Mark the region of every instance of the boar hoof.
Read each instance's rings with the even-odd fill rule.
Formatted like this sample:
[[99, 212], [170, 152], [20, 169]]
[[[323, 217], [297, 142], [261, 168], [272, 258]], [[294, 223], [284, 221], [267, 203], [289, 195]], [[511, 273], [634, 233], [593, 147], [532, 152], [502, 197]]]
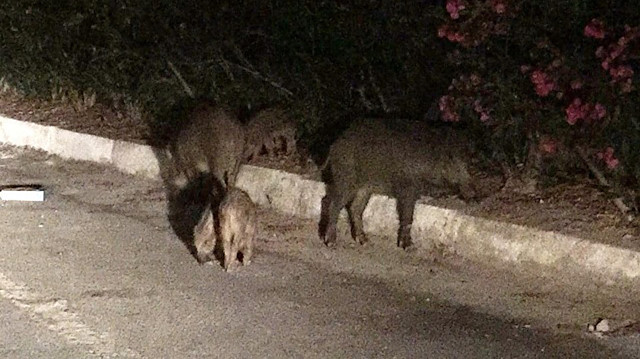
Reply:
[[416, 252], [417, 248], [412, 244], [410, 244], [410, 245], [403, 248], [406, 251], [404, 252], [411, 253]]
[[324, 244], [329, 248], [335, 248], [336, 246], [336, 242], [334, 241], [325, 241]]
[[199, 264], [203, 264], [211, 260], [210, 259], [209, 253], [198, 252], [196, 255], [197, 260]]
[[356, 241], [361, 245], [363, 245], [370, 241], [369, 240], [367, 236], [363, 234], [361, 234], [356, 236]]
[[223, 264], [223, 269], [224, 267], [225, 272], [229, 272], [233, 270], [234, 264], [235, 261], [225, 260]]
[[398, 246], [405, 250], [409, 251], [410, 250], [414, 247], [411, 239], [405, 239], [403, 240], [399, 240], [398, 242]]

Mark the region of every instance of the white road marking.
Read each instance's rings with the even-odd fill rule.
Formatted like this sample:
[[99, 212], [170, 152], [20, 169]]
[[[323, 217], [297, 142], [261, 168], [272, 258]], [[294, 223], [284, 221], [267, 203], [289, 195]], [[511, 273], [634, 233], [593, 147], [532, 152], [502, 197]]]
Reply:
[[44, 325], [50, 330], [63, 337], [69, 344], [86, 347], [89, 355], [104, 358], [120, 357], [133, 358], [143, 358], [140, 354], [130, 349], [126, 349], [122, 351], [117, 351], [114, 342], [107, 333], [97, 333], [81, 321], [80, 317], [69, 308], [65, 299], [46, 299], [36, 293], [25, 285], [15, 283], [0, 272], [0, 296], [10, 301], [17, 307], [28, 313], [33, 320]]

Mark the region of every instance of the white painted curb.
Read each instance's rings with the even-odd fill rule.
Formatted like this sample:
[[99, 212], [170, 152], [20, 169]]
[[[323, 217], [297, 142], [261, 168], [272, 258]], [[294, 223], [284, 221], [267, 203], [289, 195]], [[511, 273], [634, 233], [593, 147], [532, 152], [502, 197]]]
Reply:
[[[464, 257], [483, 260], [497, 260], [514, 263], [532, 262], [547, 266], [576, 270], [584, 274], [612, 280], [623, 278], [632, 279], [640, 277], [640, 253], [634, 251], [532, 228], [463, 215], [456, 211], [418, 203], [415, 211], [412, 235], [416, 243], [420, 247], [435, 240]], [[160, 166], [151, 147], [89, 135], [12, 119], [0, 115], [0, 142], [16, 146], [26, 146], [46, 151], [65, 158], [111, 164], [126, 173], [137, 174], [156, 179], [160, 177]], [[241, 168], [237, 185], [246, 190], [257, 204], [270, 207], [288, 214], [305, 218], [319, 218], [320, 204], [325, 192], [323, 183], [304, 179], [297, 175], [275, 170], [246, 165]], [[367, 232], [395, 237], [398, 225], [394, 199], [382, 196], [373, 196], [364, 214], [364, 224]]]

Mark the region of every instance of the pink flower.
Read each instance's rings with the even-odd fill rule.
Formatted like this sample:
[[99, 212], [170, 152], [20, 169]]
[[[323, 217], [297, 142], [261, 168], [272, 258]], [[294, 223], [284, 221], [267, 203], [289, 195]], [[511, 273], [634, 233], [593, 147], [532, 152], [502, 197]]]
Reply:
[[620, 84], [622, 93], [627, 93], [631, 92], [634, 88], [632, 84], [632, 80], [633, 79], [629, 78], [624, 82]]
[[535, 90], [538, 95], [542, 97], [546, 96], [555, 88], [555, 84], [553, 80], [545, 73], [539, 70], [534, 70], [530, 76], [531, 81], [535, 86]]
[[478, 113], [482, 112], [483, 110], [483, 108], [481, 104], [480, 100], [475, 100], [474, 103], [474, 111]]
[[552, 154], [557, 152], [557, 150], [558, 144], [556, 140], [549, 138], [544, 138], [540, 140], [539, 145], [539, 150], [544, 153], [548, 154]]
[[626, 65], [621, 65], [617, 67], [611, 67], [609, 70], [610, 75], [615, 79], [617, 80], [629, 78], [633, 76], [634, 72], [633, 70], [630, 66]]
[[471, 83], [475, 86], [478, 86], [481, 82], [481, 78], [476, 74], [474, 73], [470, 75], [470, 79]]
[[452, 42], [460, 42], [464, 41], [465, 37], [461, 34], [457, 32], [449, 32], [447, 35], [447, 39]]
[[530, 76], [532, 82], [535, 84], [544, 82], [546, 78], [546, 74], [539, 70], [535, 70]]
[[577, 97], [565, 110], [567, 117], [567, 122], [571, 125], [575, 125], [579, 119], [584, 118], [585, 115], [583, 110], [582, 101]]
[[446, 111], [446, 110], [451, 102], [452, 102], [452, 97], [448, 95], [444, 95], [446, 96], [442, 96], [439, 100], [439, 107], [440, 111]]
[[491, 5], [495, 13], [496, 12], [498, 14], [503, 14], [506, 10], [506, 5], [503, 0], [492, 0], [491, 3]]
[[615, 59], [621, 55], [625, 49], [625, 47], [621, 46], [612, 45], [609, 50], [608, 59], [611, 60]]
[[596, 154], [597, 158], [604, 161], [607, 167], [612, 170], [618, 167], [619, 165], [619, 161], [614, 155], [614, 149], [611, 147], [607, 147], [606, 149]]
[[542, 97], [546, 97], [554, 88], [554, 84], [552, 83], [547, 83], [543, 84], [537, 85], [535, 90], [538, 95]]
[[617, 42], [619, 46], [624, 47], [626, 47], [627, 43], [628, 43], [629, 39], [624, 36], [623, 36], [619, 38]]
[[447, 0], [446, 7], [446, 9], [452, 19], [458, 19], [459, 17], [459, 12], [460, 10], [464, 10], [466, 8], [462, 1], [463, 0]]
[[601, 119], [605, 117], [607, 112], [604, 106], [599, 103], [596, 103], [596, 104], [591, 112], [591, 117], [595, 119]]
[[532, 67], [529, 65], [521, 65], [520, 68], [520, 72], [524, 74], [525, 74], [530, 71]]
[[460, 42], [464, 41], [465, 37], [461, 33], [452, 31], [447, 25], [444, 25], [438, 28], [438, 37], [443, 38], [447, 38], [449, 41], [454, 42]]
[[622, 47], [627, 47], [628, 43], [632, 41], [639, 36], [640, 36], [640, 28], [638, 27], [631, 27], [627, 25], [625, 25], [625, 34], [618, 39], [617, 44]]
[[439, 38], [443, 38], [447, 36], [448, 30], [449, 30], [447, 25], [444, 25], [438, 28], [438, 36]]
[[482, 106], [481, 101], [477, 99], [476, 101], [475, 99], [473, 106], [473, 110], [480, 115], [480, 119], [482, 122], [486, 122], [490, 120], [491, 118], [489, 114], [489, 112], [486, 108]]
[[594, 38], [599, 39], [603, 39], [605, 35], [604, 26], [602, 22], [596, 19], [592, 19], [585, 27], [584, 30], [584, 34], [585, 36]]
[[607, 112], [605, 107], [601, 103], [596, 103], [595, 105], [587, 103], [583, 104], [580, 98], [576, 98], [565, 110], [567, 117], [567, 122], [571, 125], [575, 125], [577, 121], [581, 119], [589, 121], [601, 119], [605, 117]]
[[582, 88], [583, 84], [581, 80], [573, 80], [570, 85], [571, 89], [577, 90], [578, 89]]
[[454, 122], [459, 122], [459, 115], [453, 110], [454, 104], [454, 100], [452, 96], [444, 95], [439, 100], [439, 108], [441, 112], [442, 116], [445, 121]]

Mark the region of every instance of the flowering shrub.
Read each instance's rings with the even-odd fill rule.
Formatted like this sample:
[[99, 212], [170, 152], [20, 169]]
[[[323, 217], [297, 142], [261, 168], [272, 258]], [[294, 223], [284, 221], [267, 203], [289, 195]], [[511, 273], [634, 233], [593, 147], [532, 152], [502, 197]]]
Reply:
[[451, 0], [446, 2], [446, 9], [452, 19], [458, 19], [459, 17], [459, 11], [463, 10], [466, 8], [462, 0]]
[[594, 5], [574, 6], [574, 2], [550, 1], [529, 2], [522, 0], [447, 0], [443, 20], [437, 31], [438, 37], [450, 43], [449, 62], [461, 73], [453, 79], [447, 93], [440, 98], [440, 109], [445, 121], [466, 121], [489, 134], [499, 144], [494, 150], [506, 151], [510, 148], [524, 157], [525, 147], [532, 147], [544, 155], [554, 155], [562, 148], [580, 145], [591, 149], [595, 159], [609, 170], [620, 169], [622, 161], [629, 173], [640, 179], [639, 151], [640, 147], [640, 125], [637, 120], [640, 110], [637, 105], [636, 73], [640, 54], [640, 26], [618, 26], [620, 13], [636, 14], [633, 6], [611, 9]]
[[606, 109], [600, 103], [592, 104], [589, 103], [583, 104], [580, 98], [575, 98], [566, 110], [567, 117], [567, 121], [570, 125], [574, 125], [581, 119], [587, 121], [587, 122], [602, 119], [606, 114]]
[[538, 95], [542, 97], [546, 96], [553, 90], [556, 85], [555, 81], [548, 75], [540, 70], [536, 70], [532, 72], [530, 77], [532, 82], [535, 86], [535, 90]]
[[607, 147], [607, 148], [600, 152], [596, 153], [597, 158], [605, 162], [607, 167], [610, 169], [614, 169], [618, 167], [619, 161], [614, 155], [614, 149], [611, 147]]
[[585, 36], [594, 38], [599, 39], [604, 39], [605, 33], [603, 24], [600, 20], [596, 19], [592, 19], [590, 23], [585, 26], [584, 33]]

